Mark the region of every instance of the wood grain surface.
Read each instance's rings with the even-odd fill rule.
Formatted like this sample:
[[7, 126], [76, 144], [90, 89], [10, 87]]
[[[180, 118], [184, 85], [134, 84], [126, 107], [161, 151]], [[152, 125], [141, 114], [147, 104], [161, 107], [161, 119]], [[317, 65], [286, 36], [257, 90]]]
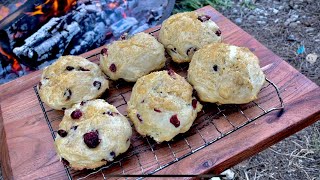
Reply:
[[[219, 173], [226, 169], [259, 152], [279, 141], [306, 127], [320, 119], [320, 88], [280, 58], [211, 7], [207, 6], [197, 11], [210, 15], [215, 22], [221, 27], [223, 41], [231, 44], [247, 47], [259, 57], [261, 67], [265, 67], [264, 71], [267, 77], [278, 86], [285, 104], [285, 110], [281, 115], [276, 111], [262, 117], [231, 134], [177, 162], [157, 172], [157, 174], [192, 174]], [[33, 88], [40, 79], [41, 71], [37, 71], [6, 84], [0, 86], [0, 125], [1, 161], [4, 179], [67, 179], [67, 175], [55, 152], [53, 141], [38, 100]], [[204, 112], [199, 114], [196, 124], [186, 135], [177, 137], [175, 141], [169, 143], [171, 150], [166, 143], [158, 145], [151, 142], [154, 151], [144, 150], [147, 139], [137, 136], [133, 137], [130, 152], [142, 151], [138, 154], [132, 154], [129, 159], [122, 161], [121, 167], [126, 167], [125, 174], [136, 174], [147, 173], [179, 157], [191, 151], [190, 147], [195, 148], [226, 133], [247, 120], [244, 116], [231, 110], [229, 106], [223, 106], [223, 113], [227, 115], [229, 122], [222, 116], [215, 116], [219, 113], [216, 105], [205, 104]], [[118, 106], [121, 112], [126, 114], [124, 101], [129, 99], [132, 85], [125, 84], [119, 88], [112, 88], [106, 95], [107, 101]], [[266, 109], [279, 105], [278, 99], [272, 86], [268, 86], [261, 91], [256, 102]], [[253, 103], [240, 106], [249, 119], [264, 112]], [[106, 169], [88, 177], [100, 179], [107, 174], [122, 173], [123, 169], [118, 165], [110, 169]], [[58, 111], [52, 111], [46, 108], [52, 125], [56, 128], [64, 112]], [[178, 66], [171, 63], [170, 65], [184, 75], [187, 65]], [[76, 179], [91, 171], [71, 172]], [[100, 52], [100, 48], [81, 55], [85, 57]], [[97, 57], [93, 56], [90, 60], [97, 61]], [[155, 154], [158, 158], [159, 164], [155, 160]], [[136, 165], [140, 163], [143, 169]], [[156, 27], [147, 31], [154, 31]], [[187, 139], [188, 145], [184, 140]]]

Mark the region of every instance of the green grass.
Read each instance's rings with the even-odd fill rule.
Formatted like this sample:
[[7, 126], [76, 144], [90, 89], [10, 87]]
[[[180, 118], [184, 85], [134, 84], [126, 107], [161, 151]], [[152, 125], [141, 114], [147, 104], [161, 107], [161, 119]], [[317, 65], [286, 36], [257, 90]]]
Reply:
[[252, 0], [244, 0], [241, 4], [241, 6], [247, 7], [247, 8], [252, 10], [255, 9], [255, 6], [252, 2]]
[[231, 7], [232, 0], [176, 0], [176, 2], [175, 7], [173, 11], [174, 15], [176, 13], [189, 11], [193, 11], [200, 8], [205, 6], [210, 5], [215, 8], [218, 9], [223, 7], [228, 8], [226, 7]]

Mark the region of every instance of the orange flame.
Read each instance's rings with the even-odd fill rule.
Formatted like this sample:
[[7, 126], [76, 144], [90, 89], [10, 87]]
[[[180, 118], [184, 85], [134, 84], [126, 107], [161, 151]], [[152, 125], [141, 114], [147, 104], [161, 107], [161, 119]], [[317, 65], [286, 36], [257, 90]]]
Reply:
[[7, 57], [8, 59], [13, 61], [12, 66], [13, 70], [16, 72], [22, 69], [18, 61], [11, 55], [7, 53], [0, 47], [0, 53]]
[[[46, 2], [45, 3], [35, 7], [35, 11], [33, 12], [26, 12], [26, 14], [31, 16], [40, 15], [44, 15], [46, 16], [45, 19], [49, 18], [47, 17], [58, 16], [66, 13], [76, 4], [76, 0], [63, 0], [61, 4], [61, 0], [46, 0]], [[43, 9], [44, 6], [50, 6], [50, 9], [47, 11], [49, 12], [44, 12]], [[63, 11], [59, 10], [60, 6], [62, 7], [63, 5]]]
[[109, 9], [113, 9], [117, 7], [118, 7], [118, 3], [116, 2], [112, 2], [108, 4]]

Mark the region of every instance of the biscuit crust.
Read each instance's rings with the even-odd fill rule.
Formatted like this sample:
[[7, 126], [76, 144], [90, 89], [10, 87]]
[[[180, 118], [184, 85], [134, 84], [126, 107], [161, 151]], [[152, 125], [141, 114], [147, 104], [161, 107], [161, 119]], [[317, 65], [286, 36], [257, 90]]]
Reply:
[[202, 106], [192, 95], [193, 88], [184, 78], [172, 71], [161, 71], [159, 72], [154, 72], [148, 75], [141, 77], [136, 83], [133, 88], [131, 97], [128, 103], [128, 114], [138, 133], [144, 136], [149, 136], [159, 143], [165, 141], [169, 141], [178, 134], [188, 131], [196, 118], [198, 112], [202, 110]]
[[[66, 161], [68, 161], [70, 167], [77, 170], [85, 169], [91, 169], [99, 167], [109, 162], [114, 160], [114, 158], [128, 149], [130, 145], [130, 138], [132, 134], [132, 129], [129, 122], [126, 117], [119, 113], [119, 111], [113, 106], [101, 99], [93, 100], [76, 104], [71, 108], [65, 111], [65, 114], [59, 126], [59, 130], [63, 130], [67, 132], [67, 136], [63, 137], [58, 134], [55, 140], [55, 145], [58, 155]], [[84, 134], [89, 132], [98, 132], [98, 135], [100, 143], [94, 148], [90, 148], [84, 141]], [[78, 119], [73, 119], [71, 114], [75, 111], [81, 111], [81, 117], [77, 116]]]
[[100, 55], [100, 66], [104, 73], [108, 75], [112, 80], [124, 79], [126, 81], [131, 82], [135, 82], [138, 78], [150, 73], [152, 71], [158, 70], [164, 67], [166, 60], [164, 53], [165, 51], [163, 45], [157, 41], [154, 37], [146, 33], [141, 32], [128, 39], [116, 41], [106, 46], [107, 52]]
[[[172, 57], [173, 61], [179, 63], [190, 62], [194, 52], [206, 45], [215, 42], [220, 42], [222, 38], [221, 37], [221, 32], [218, 27], [214, 22], [204, 15], [200, 14], [196, 12], [187, 12], [183, 13], [180, 13], [173, 15], [163, 22], [159, 35], [159, 41], [164, 45], [167, 52]], [[201, 16], [205, 16], [206, 20], [199, 20]]]
[[260, 67], [258, 58], [247, 48], [234, 46], [222, 43], [215, 43], [208, 45], [196, 52], [191, 61], [188, 71], [188, 80], [193, 86], [202, 101], [223, 104], [240, 104], [247, 103], [257, 98], [257, 96], [265, 81], [265, 76]]
[[38, 91], [42, 101], [47, 105], [54, 109], [59, 110], [63, 110], [70, 107], [74, 104], [83, 101], [94, 99], [100, 96], [109, 87], [109, 83], [105, 76], [100, 69], [99, 66], [82, 57], [78, 56], [62, 56], [55, 62], [51, 65], [47, 67], [43, 70], [42, 76], [40, 82], [38, 86]]

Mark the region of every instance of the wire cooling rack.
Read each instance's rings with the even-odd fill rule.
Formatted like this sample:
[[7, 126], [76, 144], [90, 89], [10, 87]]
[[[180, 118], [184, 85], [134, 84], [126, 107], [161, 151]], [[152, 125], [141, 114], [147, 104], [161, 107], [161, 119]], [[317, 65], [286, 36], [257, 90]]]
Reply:
[[[65, 173], [69, 179], [85, 179], [106, 178], [111, 176], [140, 175], [151, 175], [209, 146], [260, 118], [273, 111], [278, 111], [279, 117], [282, 113], [284, 108], [284, 104], [277, 86], [267, 78], [265, 83], [258, 96], [258, 100], [242, 105], [220, 105], [207, 103], [203, 105], [203, 110], [199, 113], [197, 118], [187, 133], [177, 135], [172, 141], [158, 144], [150, 138], [141, 136], [133, 129], [133, 135], [131, 139], [131, 146], [127, 152], [119, 156], [113, 161], [102, 167], [94, 170], [75, 171], [65, 165], [65, 172], [57, 172], [58, 174]], [[121, 81], [111, 82], [110, 89], [101, 97], [116, 107], [123, 115], [127, 116], [126, 110], [128, 101], [130, 97], [133, 84]], [[42, 110], [52, 136], [55, 139], [59, 123], [63, 116], [63, 112], [54, 110], [43, 104], [39, 95], [36, 87], [33, 88], [38, 98], [40, 106]], [[177, 73], [185, 77], [188, 66], [187, 64], [175, 64], [168, 61], [166, 68], [172, 69]], [[99, 59], [99, 52], [86, 58], [97, 62]]]

